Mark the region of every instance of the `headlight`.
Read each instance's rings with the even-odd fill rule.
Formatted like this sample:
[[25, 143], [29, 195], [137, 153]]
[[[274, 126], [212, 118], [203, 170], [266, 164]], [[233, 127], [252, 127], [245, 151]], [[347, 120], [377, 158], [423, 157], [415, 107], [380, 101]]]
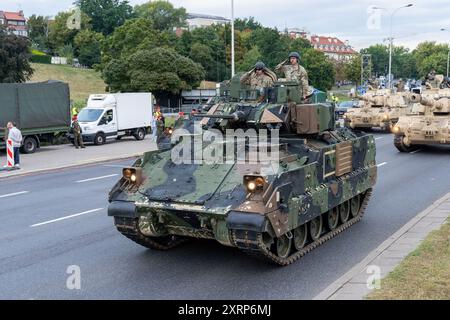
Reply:
[[244, 185], [248, 193], [254, 193], [263, 192], [267, 184], [266, 179], [263, 177], [259, 176], [247, 175], [248, 176], [244, 176]]
[[396, 134], [401, 132], [401, 128], [399, 126], [395, 126], [393, 129], [393, 133]]
[[123, 178], [128, 181], [134, 184], [138, 185], [141, 183], [142, 179], [142, 168], [124, 168], [123, 171]]
[[390, 119], [389, 115], [385, 114], [383, 117], [383, 119], [387, 121], [388, 120]]

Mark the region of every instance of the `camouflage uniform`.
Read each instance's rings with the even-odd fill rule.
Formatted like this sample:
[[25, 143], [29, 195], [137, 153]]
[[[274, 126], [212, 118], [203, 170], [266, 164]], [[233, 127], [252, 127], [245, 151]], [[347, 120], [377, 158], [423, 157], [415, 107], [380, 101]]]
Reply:
[[157, 144], [161, 142], [163, 140], [164, 136], [164, 122], [160, 119], [158, 119], [157, 122]]
[[259, 89], [263, 88], [272, 87], [274, 83], [273, 79], [269, 76], [267, 74], [263, 73], [259, 76], [254, 69], [253, 69], [241, 77], [241, 83], [247, 85], [251, 85], [249, 86], [253, 89]]
[[74, 142], [75, 146], [77, 149], [81, 147], [81, 148], [85, 148], [84, 145], [82, 135], [82, 131], [78, 121], [76, 120], [77, 121], [73, 121], [72, 126], [74, 137]]
[[304, 96], [310, 95], [311, 93], [309, 88], [308, 75], [306, 71], [302, 66], [298, 65], [294, 66], [295, 65], [286, 64], [286, 62], [283, 62], [275, 68], [275, 72], [283, 72], [285, 77], [287, 81], [296, 81], [301, 84], [303, 95]]

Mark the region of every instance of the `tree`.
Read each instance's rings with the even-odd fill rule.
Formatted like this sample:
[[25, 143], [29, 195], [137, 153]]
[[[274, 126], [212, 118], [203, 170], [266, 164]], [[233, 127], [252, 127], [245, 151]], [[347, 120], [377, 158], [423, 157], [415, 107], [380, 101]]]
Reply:
[[127, 20], [125, 24], [117, 28], [114, 33], [107, 37], [103, 43], [102, 67], [107, 65], [112, 59], [121, 59], [122, 57], [128, 57], [138, 50], [138, 47], [145, 42], [145, 46], [147, 49], [151, 49], [160, 45], [159, 34], [153, 27], [152, 22], [143, 18]]
[[[51, 50], [54, 51], [68, 44], [73, 45], [73, 41], [75, 37], [80, 30], [74, 29], [68, 29], [68, 23], [69, 19], [74, 15], [74, 11], [70, 12], [61, 12], [56, 15], [55, 21], [50, 24], [49, 29], [49, 45]], [[81, 30], [91, 29], [91, 20], [85, 13], [81, 12]]]
[[131, 55], [128, 59], [114, 60], [110, 61], [103, 71], [103, 76], [110, 89], [114, 91], [119, 90], [123, 91], [152, 92], [157, 96], [164, 92], [178, 93], [182, 90], [189, 90], [199, 85], [204, 78], [205, 73], [201, 65], [192, 61], [191, 59], [184, 57], [172, 50], [163, 48], [155, 48], [150, 50], [140, 50]]
[[357, 84], [361, 82], [361, 55], [356, 55], [345, 65], [344, 70], [346, 79], [351, 81]]
[[250, 48], [256, 46], [258, 47], [261, 53], [263, 61], [269, 68], [273, 68], [277, 65], [282, 61], [286, 59], [289, 53], [291, 39], [289, 37], [280, 35], [276, 29], [266, 28], [261, 28], [263, 29], [258, 29], [252, 32], [252, 34], [249, 39], [249, 43], [247, 44], [247, 48]]
[[290, 50], [288, 51], [295, 52], [302, 52], [306, 50], [307, 49], [311, 49], [312, 47], [311, 43], [306, 39], [302, 38], [298, 38], [294, 40], [293, 40], [290, 45]]
[[[372, 70], [375, 76], [384, 76], [388, 74], [389, 70], [388, 65], [389, 67], [389, 47], [381, 44], [377, 44], [361, 50], [361, 54], [370, 54], [372, 62]], [[361, 73], [361, 71], [358, 72]]]
[[126, 92], [129, 87], [130, 79], [128, 75], [128, 67], [126, 61], [122, 59], [111, 59], [105, 67], [102, 72], [102, 77], [108, 85], [109, 91], [114, 92]]
[[75, 54], [78, 58], [80, 63], [85, 66], [92, 67], [97, 64], [101, 63], [101, 52], [100, 48], [104, 38], [103, 34], [94, 31], [88, 30], [82, 30], [75, 36], [74, 40], [75, 50]]
[[256, 46], [255, 46], [245, 54], [242, 62], [238, 64], [237, 69], [238, 71], [242, 71], [243, 72], [251, 70], [255, 65], [258, 61], [262, 60], [262, 56], [260, 51], [258, 47]]
[[81, 11], [91, 18], [93, 30], [100, 33], [107, 35], [111, 34], [116, 28], [124, 24], [126, 20], [132, 16], [132, 9], [127, 0], [77, 0], [75, 3], [80, 7]]
[[321, 52], [314, 49], [306, 49], [301, 57], [301, 62], [307, 71], [308, 73], [310, 85], [314, 87], [323, 91], [326, 91], [331, 89], [335, 82], [335, 71], [334, 66], [332, 62], [328, 60], [324, 53]]
[[17, 83], [24, 82], [30, 78], [33, 73], [33, 70], [29, 63], [29, 49], [30, 43], [28, 39], [11, 34], [7, 34], [4, 30], [0, 28], [0, 83]]
[[424, 77], [433, 69], [439, 74], [446, 74], [447, 62], [447, 56], [450, 49], [447, 44], [437, 44], [433, 41], [431, 42], [426, 42], [420, 43], [412, 53], [417, 68], [418, 76], [422, 78]]
[[235, 24], [235, 29], [240, 31], [251, 30], [255, 30], [263, 28], [263, 26], [257, 21], [256, 21], [254, 17], [248, 17], [250, 18], [239, 19], [241, 18], [235, 19], [235, 20], [234, 26]]
[[30, 39], [34, 42], [41, 37], [46, 37], [47, 33], [47, 20], [48, 19], [43, 16], [36, 16], [34, 13], [33, 15], [29, 17], [27, 22], [28, 30], [28, 35]]
[[216, 68], [216, 62], [214, 58], [213, 59], [213, 54], [212, 49], [208, 46], [197, 42], [193, 44], [190, 52], [189, 56], [193, 61], [202, 65], [205, 70], [206, 74], [206, 79], [210, 80], [215, 79], [217, 75]]
[[143, 18], [151, 20], [155, 29], [162, 31], [171, 31], [175, 28], [184, 27], [186, 26], [186, 22], [187, 14], [185, 8], [175, 8], [170, 2], [164, 1], [152, 1], [139, 5], [135, 6], [135, 11], [137, 16]]
[[57, 49], [56, 53], [61, 57], [63, 57], [67, 58], [67, 62], [70, 64], [72, 63], [74, 56], [74, 50], [72, 44], [67, 44]]

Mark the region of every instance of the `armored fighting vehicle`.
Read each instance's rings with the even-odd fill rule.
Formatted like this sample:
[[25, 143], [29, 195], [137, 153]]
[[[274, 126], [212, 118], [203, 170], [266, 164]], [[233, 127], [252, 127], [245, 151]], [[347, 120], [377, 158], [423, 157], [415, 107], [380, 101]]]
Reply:
[[389, 92], [389, 90], [378, 90], [378, 91], [366, 93], [361, 99], [359, 108], [351, 108], [344, 116], [344, 120], [345, 126], [353, 129], [376, 128], [380, 128], [390, 133], [397, 122], [400, 116], [407, 114], [409, 111], [408, 105], [404, 98], [404, 93], [398, 93], [394, 94]]
[[172, 139], [160, 144], [160, 150], [147, 153], [131, 167], [123, 169], [123, 176], [110, 192], [108, 214], [112, 217], [119, 232], [133, 241], [145, 247], [158, 250], [169, 250], [192, 238], [211, 239], [282, 266], [288, 265], [361, 220], [377, 179], [376, 148], [373, 136], [346, 128], [335, 128], [334, 108], [325, 102], [326, 95], [309, 97], [311, 102], [303, 101], [300, 85], [289, 82], [276, 82], [271, 89], [253, 90], [242, 85], [237, 75], [223, 92], [228, 97], [210, 109], [208, 114], [199, 115], [174, 132]]
[[397, 149], [401, 152], [409, 152], [413, 151], [422, 145], [441, 145], [450, 144], [450, 89], [439, 89], [441, 90], [428, 91], [423, 94], [411, 94], [409, 98], [411, 102], [420, 106], [414, 108], [415, 113], [400, 117], [400, 118], [393, 130], [395, 137], [394, 143]]

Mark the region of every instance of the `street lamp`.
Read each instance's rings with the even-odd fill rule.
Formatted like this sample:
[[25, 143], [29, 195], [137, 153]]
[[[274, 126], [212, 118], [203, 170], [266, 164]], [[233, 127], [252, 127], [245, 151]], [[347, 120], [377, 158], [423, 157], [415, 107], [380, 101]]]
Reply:
[[235, 43], [234, 24], [234, 0], [231, 0], [231, 42], [231, 53], [232, 73], [232, 77], [236, 76], [235, 75]]
[[[389, 48], [389, 75], [388, 86], [389, 90], [392, 90], [392, 60], [393, 40], [393, 17], [398, 10], [405, 8], [411, 7], [414, 5], [412, 4], [408, 4], [397, 8], [391, 13], [390, 18], [390, 27]], [[386, 8], [378, 7], [373, 7], [373, 9], [376, 9], [387, 10]]]
[[[450, 50], [448, 51], [447, 66], [447, 78], [449, 77], [450, 65]], [[442, 28], [441, 31], [445, 31], [450, 32], [449, 30]]]

